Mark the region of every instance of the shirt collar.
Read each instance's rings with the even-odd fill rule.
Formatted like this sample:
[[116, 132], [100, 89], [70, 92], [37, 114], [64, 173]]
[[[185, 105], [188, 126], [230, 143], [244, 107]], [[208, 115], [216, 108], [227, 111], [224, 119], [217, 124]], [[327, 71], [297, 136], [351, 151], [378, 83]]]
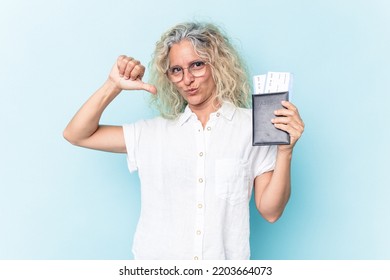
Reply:
[[180, 126], [182, 125], [189, 120], [191, 116], [195, 115], [191, 110], [188, 105], [185, 108], [184, 112], [179, 116], [178, 122]]
[[236, 106], [231, 103], [227, 101], [224, 101], [218, 111], [212, 114], [217, 114], [219, 113], [224, 117], [230, 121], [231, 121], [237, 108], [236, 107]]
[[[228, 120], [231, 121], [233, 117], [236, 110], [236, 106], [231, 103], [227, 101], [223, 101], [222, 106], [215, 112], [210, 115], [210, 118], [219, 113], [220, 114]], [[185, 108], [184, 112], [179, 116], [178, 123], [180, 126], [182, 125], [189, 120], [192, 116], [196, 117], [196, 116], [189, 107], [188, 104]]]

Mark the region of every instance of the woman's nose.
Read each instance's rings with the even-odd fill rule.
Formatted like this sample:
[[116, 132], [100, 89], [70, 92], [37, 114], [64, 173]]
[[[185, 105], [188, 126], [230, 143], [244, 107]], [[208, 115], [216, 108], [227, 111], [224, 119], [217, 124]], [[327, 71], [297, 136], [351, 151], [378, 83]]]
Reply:
[[184, 69], [183, 76], [183, 80], [186, 85], [187, 85], [191, 84], [194, 80], [195, 78], [192, 74], [188, 69]]

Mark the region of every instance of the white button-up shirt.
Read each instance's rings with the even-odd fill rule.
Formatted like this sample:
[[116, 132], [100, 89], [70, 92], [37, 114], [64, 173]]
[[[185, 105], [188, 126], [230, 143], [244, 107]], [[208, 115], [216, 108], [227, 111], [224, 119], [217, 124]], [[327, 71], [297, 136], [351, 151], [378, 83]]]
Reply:
[[255, 177], [274, 168], [276, 155], [276, 146], [252, 146], [252, 118], [250, 109], [238, 108], [225, 101], [220, 109], [211, 115], [205, 129], [189, 107], [175, 120], [169, 120], [159, 117], [123, 126], [127, 152], [128, 167], [131, 172], [138, 170], [141, 184], [141, 212], [134, 239], [133, 250], [135, 259], [250, 259], [249, 236], [249, 204]]

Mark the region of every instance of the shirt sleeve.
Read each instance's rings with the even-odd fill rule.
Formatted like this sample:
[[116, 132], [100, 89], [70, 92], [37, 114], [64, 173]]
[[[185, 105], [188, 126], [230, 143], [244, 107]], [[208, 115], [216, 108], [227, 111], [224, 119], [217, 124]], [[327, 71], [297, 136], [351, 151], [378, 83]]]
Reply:
[[125, 124], [124, 126], [123, 124], [123, 129], [127, 154], [127, 162], [129, 170], [131, 173], [137, 170], [138, 170], [136, 156], [137, 139], [136, 134], [136, 129], [135, 124]]
[[256, 177], [266, 172], [274, 170], [276, 162], [277, 147], [278, 146], [275, 145], [271, 146], [265, 146], [261, 147], [259, 152], [258, 157], [257, 163], [255, 167], [255, 172], [254, 177]]

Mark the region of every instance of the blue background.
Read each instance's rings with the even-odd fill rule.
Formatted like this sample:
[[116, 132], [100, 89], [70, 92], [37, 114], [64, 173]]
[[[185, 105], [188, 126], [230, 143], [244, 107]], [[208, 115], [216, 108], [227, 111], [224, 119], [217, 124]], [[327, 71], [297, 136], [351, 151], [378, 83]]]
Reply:
[[[61, 137], [64, 127], [79, 107], [105, 80], [117, 56], [123, 54], [134, 56], [145, 64], [149, 62], [155, 43], [165, 29], [179, 22], [191, 20], [210, 20], [220, 25], [228, 32], [248, 63], [252, 75], [273, 71], [289, 71], [294, 73], [293, 102], [298, 106], [306, 124], [306, 129], [294, 152], [292, 197], [283, 217], [276, 224], [268, 224], [256, 212], [251, 203], [251, 246], [253, 259], [390, 259], [389, 148], [389, 127], [390, 4], [386, 0], [266, 1], [159, 1], [1, 0], [0, 5], [0, 88], [1, 99], [0, 120], [0, 259], [131, 259], [131, 245], [140, 207], [139, 181], [136, 174], [129, 174], [124, 155], [112, 154], [78, 148], [70, 145]], [[102, 122], [112, 124], [129, 123], [155, 114], [147, 105], [148, 92], [123, 92], [104, 113]]]

